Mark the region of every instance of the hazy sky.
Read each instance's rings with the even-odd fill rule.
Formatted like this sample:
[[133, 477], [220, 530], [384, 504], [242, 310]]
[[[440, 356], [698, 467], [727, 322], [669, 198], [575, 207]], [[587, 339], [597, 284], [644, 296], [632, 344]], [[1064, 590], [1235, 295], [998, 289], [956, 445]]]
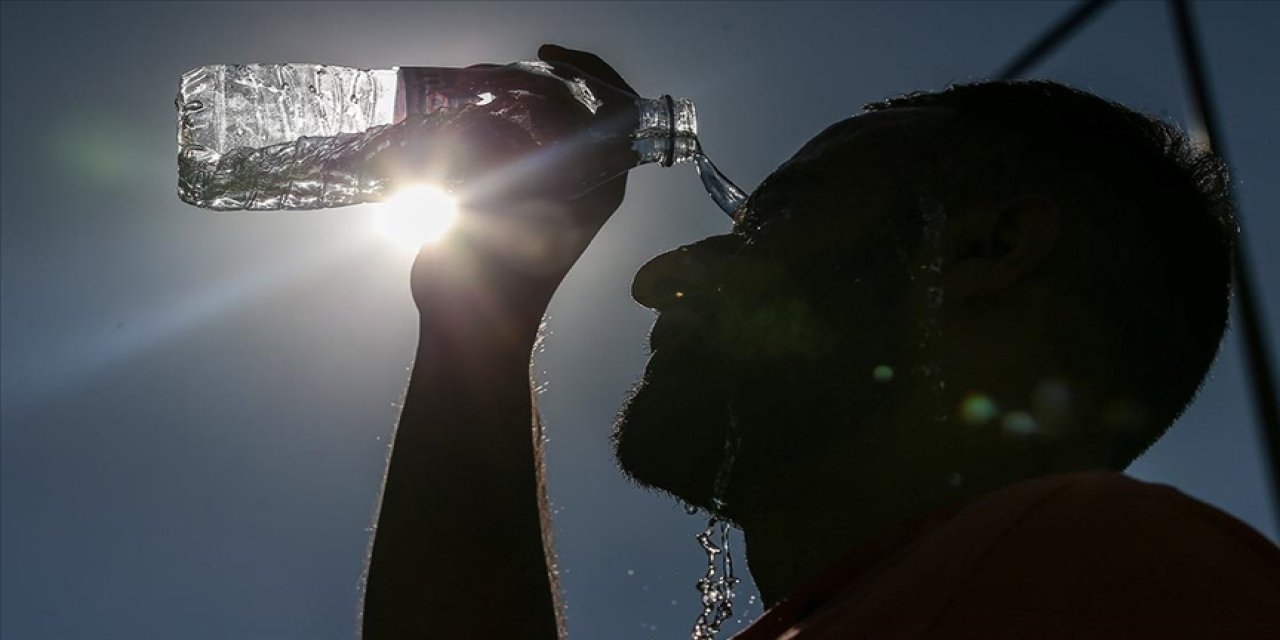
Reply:
[[[814, 133], [874, 98], [988, 76], [1071, 5], [1060, 3], [495, 3], [133, 4], [3, 3], [2, 212], [2, 489], [0, 633], [6, 640], [139, 638], [273, 640], [350, 638], [354, 635], [360, 577], [386, 451], [417, 336], [406, 276], [412, 257], [370, 232], [371, 207], [280, 214], [210, 213], [177, 200], [174, 98], [179, 74], [198, 65], [226, 62], [318, 62], [367, 67], [407, 64], [450, 66], [529, 59], [544, 41], [598, 51], [643, 94], [687, 96], [697, 103], [705, 147], [727, 173], [749, 190]], [[546, 350], [538, 356], [556, 537], [573, 638], [684, 638], [698, 610], [694, 582], [705, 566], [693, 536], [703, 523], [664, 498], [636, 490], [619, 478], [608, 455], [607, 432], [620, 400], [643, 367], [643, 341], [653, 316], [627, 297], [633, 270], [659, 251], [727, 230], [728, 220], [707, 200], [690, 166], [637, 169], [626, 202], [567, 280], [552, 305]], [[1273, 345], [1279, 332], [1280, 175], [1280, 3], [1195, 4], [1203, 31]], [[1169, 435], [1129, 469], [1138, 478], [1167, 483], [1236, 515], [1276, 540], [1236, 336], [1232, 333], [1200, 398]], [[1033, 75], [1059, 79], [1180, 122], [1186, 105], [1164, 4], [1116, 5]]]

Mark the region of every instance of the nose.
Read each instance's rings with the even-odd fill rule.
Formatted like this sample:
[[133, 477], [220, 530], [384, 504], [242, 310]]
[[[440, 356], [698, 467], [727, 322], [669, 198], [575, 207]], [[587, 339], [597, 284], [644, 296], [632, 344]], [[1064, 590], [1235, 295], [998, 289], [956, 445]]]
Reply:
[[721, 235], [711, 237], [664, 253], [650, 260], [640, 268], [633, 280], [631, 294], [637, 302], [656, 311], [660, 311], [688, 296], [695, 296], [708, 292], [722, 282], [727, 261], [741, 244], [741, 239], [734, 235]]

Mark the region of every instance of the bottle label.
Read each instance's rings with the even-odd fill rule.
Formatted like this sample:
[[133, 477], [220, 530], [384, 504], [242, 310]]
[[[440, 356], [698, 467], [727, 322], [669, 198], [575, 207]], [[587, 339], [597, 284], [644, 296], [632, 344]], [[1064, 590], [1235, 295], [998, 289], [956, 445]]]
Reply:
[[459, 107], [462, 102], [453, 95], [465, 71], [460, 69], [429, 67], [401, 67], [398, 105], [397, 122], [409, 115], [422, 115]]

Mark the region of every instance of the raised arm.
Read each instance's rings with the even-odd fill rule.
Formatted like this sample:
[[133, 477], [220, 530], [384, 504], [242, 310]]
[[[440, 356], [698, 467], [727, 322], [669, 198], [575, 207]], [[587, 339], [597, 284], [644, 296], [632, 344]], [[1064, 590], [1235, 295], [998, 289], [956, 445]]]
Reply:
[[[541, 435], [530, 391], [529, 359], [542, 315], [561, 279], [623, 199], [625, 175], [571, 202], [527, 201], [496, 205], [438, 246], [424, 248], [414, 265], [413, 292], [421, 317], [419, 345], [386, 476], [365, 590], [362, 627], [364, 640], [419, 638], [556, 638], [561, 631], [542, 474]], [[614, 71], [593, 55], [546, 46], [538, 53], [545, 61], [565, 62], [604, 81], [626, 86]]]
[[557, 626], [548, 550], [544, 550], [540, 459], [529, 385], [529, 358], [538, 320], [497, 295], [507, 287], [486, 288], [478, 278], [470, 287], [454, 270], [456, 257], [424, 253], [417, 262], [415, 272], [433, 271], [429, 291], [418, 290], [422, 307], [419, 345], [386, 476], [366, 589], [363, 627], [365, 639], [398, 638], [510, 637], [555, 638]]

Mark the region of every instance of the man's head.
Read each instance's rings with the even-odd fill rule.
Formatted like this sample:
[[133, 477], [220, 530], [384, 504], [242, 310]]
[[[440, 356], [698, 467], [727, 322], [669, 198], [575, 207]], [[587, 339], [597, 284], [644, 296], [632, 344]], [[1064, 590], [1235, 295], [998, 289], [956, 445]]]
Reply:
[[[619, 417], [614, 437], [620, 464], [631, 477], [696, 504], [708, 504], [732, 434], [742, 443], [725, 489], [729, 516], [790, 499], [800, 490], [841, 492], [874, 482], [910, 484], [921, 474], [990, 485], [1038, 474], [1094, 467], [1121, 469], [1162, 434], [1192, 398], [1211, 362], [1226, 324], [1233, 227], [1224, 168], [1215, 157], [1196, 152], [1174, 128], [1093, 96], [1051, 82], [971, 84], [879, 102], [819, 134], [765, 181], [736, 215], [734, 231], [658, 256], [637, 274], [632, 295], [661, 314], [651, 337], [652, 355], [644, 377]], [[841, 483], [819, 489], [813, 481]]]

